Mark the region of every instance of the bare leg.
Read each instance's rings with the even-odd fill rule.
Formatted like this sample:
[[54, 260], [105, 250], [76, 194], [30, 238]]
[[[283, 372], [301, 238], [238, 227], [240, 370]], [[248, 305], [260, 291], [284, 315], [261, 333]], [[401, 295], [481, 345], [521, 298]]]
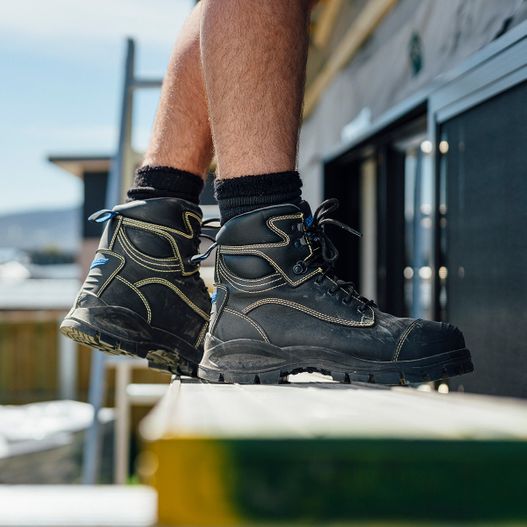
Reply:
[[211, 161], [213, 149], [200, 57], [200, 20], [202, 7], [200, 2], [194, 9], [184, 26], [173, 51], [163, 85], [150, 143], [144, 159], [144, 165], [173, 167], [205, 177]]
[[294, 170], [296, 165], [297, 146], [305, 77], [308, 20], [310, 0], [203, 0], [204, 4], [201, 29], [201, 53], [212, 128], [220, 178], [224, 179], [246, 175], [262, 174]]

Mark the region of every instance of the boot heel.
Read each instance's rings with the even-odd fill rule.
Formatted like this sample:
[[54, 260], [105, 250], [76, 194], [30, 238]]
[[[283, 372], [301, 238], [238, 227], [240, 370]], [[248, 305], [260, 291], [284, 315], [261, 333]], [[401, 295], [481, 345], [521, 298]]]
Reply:
[[[164, 335], [158, 330], [150, 329], [150, 333], [144, 335], [145, 331], [138, 331], [142, 324], [136, 323], [137, 332], [128, 334], [128, 338], [123, 335], [122, 328], [125, 324], [122, 317], [118, 318], [122, 324], [115, 324], [116, 316], [121, 315], [125, 310], [117, 308], [109, 308], [106, 312], [114, 314], [114, 328], [118, 331], [112, 332], [100, 323], [100, 317], [91, 317], [88, 309], [83, 310], [78, 308], [71, 313], [62, 323], [59, 331], [64, 335], [81, 344], [96, 348], [112, 355], [125, 355], [147, 359], [151, 368], [173, 374], [180, 375], [196, 376], [198, 357], [193, 360], [189, 359], [195, 351], [188, 344], [172, 335]], [[168, 340], [163, 338], [169, 336]]]
[[284, 370], [287, 362], [284, 358], [284, 353], [280, 348], [266, 342], [248, 339], [237, 339], [224, 342], [208, 333], [205, 339], [205, 352], [198, 369], [198, 376], [206, 381], [245, 384], [278, 384], [284, 381], [287, 375]]

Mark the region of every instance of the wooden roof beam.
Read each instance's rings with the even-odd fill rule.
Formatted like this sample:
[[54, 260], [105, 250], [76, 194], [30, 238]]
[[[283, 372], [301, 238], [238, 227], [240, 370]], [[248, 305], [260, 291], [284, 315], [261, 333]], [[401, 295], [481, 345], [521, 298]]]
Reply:
[[330, 84], [338, 73], [352, 58], [390, 10], [395, 6], [398, 0], [368, 0], [365, 6], [359, 14], [338, 46], [318, 75], [306, 91], [304, 102], [304, 118], [308, 117], [315, 107], [322, 93]]
[[327, 0], [327, 2], [319, 16], [313, 34], [312, 42], [319, 49], [325, 48], [328, 43], [332, 33], [335, 23], [345, 0]]

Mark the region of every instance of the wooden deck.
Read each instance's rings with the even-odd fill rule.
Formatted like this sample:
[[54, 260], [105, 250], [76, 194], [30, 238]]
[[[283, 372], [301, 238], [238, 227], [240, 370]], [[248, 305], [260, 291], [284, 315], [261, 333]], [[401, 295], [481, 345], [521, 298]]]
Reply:
[[416, 524], [427, 522], [489, 522], [492, 526], [516, 520], [521, 524], [527, 520], [525, 477], [527, 473], [527, 403], [520, 401], [453, 393], [447, 394], [427, 393], [407, 388], [388, 389], [357, 384], [345, 385], [331, 383], [289, 384], [276, 386], [203, 384], [176, 380], [154, 411], [142, 423], [141, 432], [146, 444], [141, 463], [141, 473], [159, 492], [159, 521], [164, 525], [248, 525], [256, 523], [356, 523], [393, 521]]
[[142, 486], [101, 486], [25, 485], [9, 486], [0, 486], [0, 526], [21, 527], [78, 527], [144, 527], [156, 525], [157, 509], [155, 490]]

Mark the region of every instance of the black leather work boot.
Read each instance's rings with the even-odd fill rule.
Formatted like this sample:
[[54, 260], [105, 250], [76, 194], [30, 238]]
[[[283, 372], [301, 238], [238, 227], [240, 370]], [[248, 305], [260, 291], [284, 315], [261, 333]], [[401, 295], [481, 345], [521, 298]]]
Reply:
[[113, 354], [126, 354], [148, 359], [150, 366], [179, 374], [194, 375], [202, 355], [203, 344], [210, 313], [210, 298], [204, 283], [199, 274], [199, 265], [190, 261], [198, 250], [202, 216], [199, 207], [181, 199], [171, 198], [155, 198], [142, 201], [134, 201], [95, 213], [89, 218], [98, 222], [108, 221], [88, 275], [70, 311], [62, 323], [61, 332], [74, 340]]
[[214, 296], [210, 327], [205, 340], [205, 352], [198, 371], [198, 377], [214, 382], [253, 383], [277, 383], [288, 374], [317, 371], [330, 375], [339, 382], [361, 381], [384, 384], [402, 384], [434, 380], [473, 371], [471, 359], [460, 330], [449, 324], [418, 319], [400, 318], [381, 312], [373, 301], [361, 297], [350, 282], [339, 281], [331, 271], [338, 253], [324, 229], [329, 223], [359, 235], [348, 226], [326, 216], [338, 206], [338, 200], [326, 200], [312, 216], [306, 203], [299, 208], [289, 204], [263, 208], [237, 216], [226, 223], [217, 235], [216, 278], [217, 288]]

